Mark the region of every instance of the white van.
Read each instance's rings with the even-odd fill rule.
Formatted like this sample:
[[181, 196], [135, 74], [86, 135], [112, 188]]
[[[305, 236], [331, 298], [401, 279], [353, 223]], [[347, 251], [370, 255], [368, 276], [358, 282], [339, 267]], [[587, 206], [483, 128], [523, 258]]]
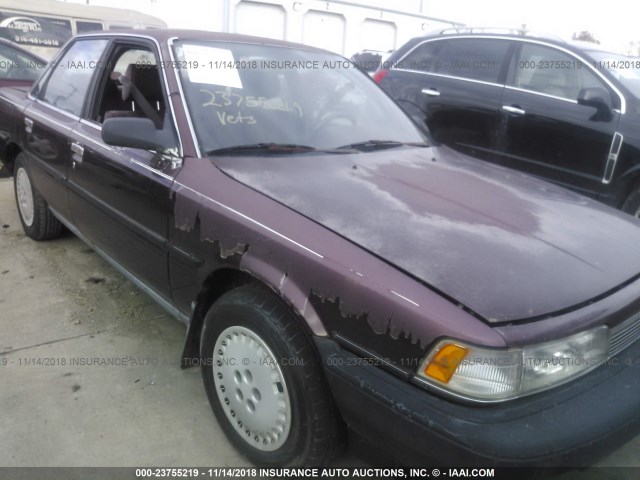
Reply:
[[167, 28], [166, 23], [155, 17], [132, 10], [69, 3], [53, 0], [1, 0], [0, 5], [0, 37], [7, 39], [49, 60], [67, 40], [77, 33], [128, 28]]

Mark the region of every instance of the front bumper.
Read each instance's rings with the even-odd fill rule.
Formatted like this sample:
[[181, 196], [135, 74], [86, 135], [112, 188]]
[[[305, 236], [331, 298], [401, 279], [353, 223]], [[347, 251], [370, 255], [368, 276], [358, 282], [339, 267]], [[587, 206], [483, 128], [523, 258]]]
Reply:
[[519, 399], [496, 404], [478, 405], [456, 403], [414, 385], [360, 359], [330, 339], [317, 339], [316, 343], [321, 354], [326, 375], [336, 403], [345, 421], [350, 428], [407, 466], [482, 467], [492, 466], [581, 467], [590, 465], [640, 433], [640, 341], [634, 344], [609, 362], [581, 378], [546, 392]]

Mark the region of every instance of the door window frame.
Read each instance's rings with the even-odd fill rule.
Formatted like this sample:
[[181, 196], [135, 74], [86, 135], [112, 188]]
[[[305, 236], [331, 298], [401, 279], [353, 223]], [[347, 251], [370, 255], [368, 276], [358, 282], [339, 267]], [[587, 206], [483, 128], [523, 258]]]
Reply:
[[[614, 106], [614, 111], [621, 113], [622, 102], [619, 97], [616, 103], [616, 97], [617, 93], [612, 87], [611, 83], [600, 75], [597, 75], [598, 71], [590, 67], [589, 62], [582, 59], [570, 51], [548, 44], [527, 40], [525, 41], [518, 41], [514, 52], [509, 63], [507, 76], [505, 80], [505, 87], [511, 90], [523, 92], [542, 96], [563, 101], [574, 104], [578, 104], [577, 99], [572, 99], [567, 97], [555, 95], [539, 91], [516, 86], [512, 84], [515, 78], [517, 68], [517, 64], [520, 60], [520, 55], [523, 49], [527, 45], [533, 45], [552, 50], [561, 55], [568, 57], [568, 61], [573, 61], [582, 65], [582, 68], [593, 76], [602, 84], [601, 86], [611, 95]], [[625, 98], [621, 94], [617, 96]]]
[[90, 37], [81, 37], [73, 40], [52, 60], [47, 71], [37, 83], [29, 92], [28, 97], [38, 103], [79, 121], [83, 116], [88, 103], [87, 99], [91, 94], [94, 78], [100, 68], [95, 68], [90, 79], [90, 85], [85, 93], [85, 97], [79, 115], [73, 113], [62, 109], [44, 100], [44, 96], [46, 92], [49, 82], [53, 73], [59, 65], [58, 63], [69, 51], [75, 45], [79, 42], [85, 41], [106, 40], [107, 42], [100, 57], [95, 64], [100, 65], [103, 60], [105, 53], [109, 50], [112, 40], [106, 37], [92, 36]]
[[[627, 103], [626, 99], [618, 87], [614, 84], [602, 73], [593, 67], [590, 61], [575, 52], [561, 46], [541, 40], [527, 38], [525, 39], [492, 35], [458, 35], [454, 37], [444, 35], [440, 37], [427, 38], [415, 45], [402, 56], [398, 61], [399, 63], [415, 50], [426, 43], [436, 41], [443, 41], [461, 38], [474, 39], [498, 39], [512, 42], [518, 46], [523, 43], [531, 43], [549, 47], [558, 50], [567, 54], [579, 61], [589, 69], [600, 79], [604, 82], [618, 99], [620, 108], [614, 110], [623, 115], [626, 113]], [[514, 90], [518, 90], [539, 95], [547, 95], [542, 93], [528, 90], [520, 89], [506, 84], [506, 71], [515, 57], [514, 52], [515, 48], [510, 48], [507, 54], [507, 60], [503, 66], [505, 68], [504, 75], [501, 77], [502, 83], [485, 82], [471, 79], [416, 70], [393, 68], [390, 70], [401, 71], [405, 71], [427, 75], [439, 76], [441, 77], [505, 87]], [[577, 103], [565, 98], [551, 96], [551, 98], [558, 98], [568, 102]]]

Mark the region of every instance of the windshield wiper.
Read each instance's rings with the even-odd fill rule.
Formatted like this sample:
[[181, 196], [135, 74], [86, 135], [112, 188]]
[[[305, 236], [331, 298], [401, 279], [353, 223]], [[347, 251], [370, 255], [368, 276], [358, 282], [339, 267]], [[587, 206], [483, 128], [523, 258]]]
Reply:
[[346, 153], [350, 153], [349, 150], [341, 149], [337, 150], [333, 149], [318, 149], [312, 146], [292, 144], [270, 143], [258, 143], [256, 144], [240, 145], [215, 149], [206, 152], [206, 155], [225, 155], [237, 153], [239, 154], [248, 153], [284, 153], [291, 154], [312, 152], [333, 153], [338, 153], [342, 154]]
[[337, 148], [342, 149], [355, 149], [365, 151], [381, 149], [394, 148], [404, 146], [429, 147], [429, 144], [422, 142], [413, 142], [409, 143], [389, 140], [369, 140], [360, 142], [347, 145]]

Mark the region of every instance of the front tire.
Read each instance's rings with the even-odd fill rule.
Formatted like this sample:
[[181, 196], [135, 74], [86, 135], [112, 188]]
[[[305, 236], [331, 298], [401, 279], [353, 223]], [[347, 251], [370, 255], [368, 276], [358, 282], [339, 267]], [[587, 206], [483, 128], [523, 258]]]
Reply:
[[201, 339], [202, 374], [205, 388], [215, 416], [231, 443], [255, 464], [271, 466], [302, 466], [327, 464], [341, 441], [341, 425], [309, 335], [297, 324], [297, 320], [275, 295], [261, 286], [249, 285], [230, 291], [215, 302], [206, 316]]
[[23, 155], [19, 154], [16, 159], [14, 170], [14, 190], [18, 212], [23, 229], [28, 236], [33, 239], [39, 241], [57, 238], [62, 232], [63, 226], [55, 216], [50, 211], [46, 202], [33, 185], [31, 174], [25, 163]]

